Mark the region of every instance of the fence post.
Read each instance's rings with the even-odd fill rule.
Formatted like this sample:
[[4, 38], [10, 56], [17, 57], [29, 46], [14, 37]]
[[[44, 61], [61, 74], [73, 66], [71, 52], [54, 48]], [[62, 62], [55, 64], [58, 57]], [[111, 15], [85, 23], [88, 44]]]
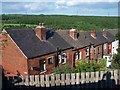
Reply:
[[100, 77], [99, 76], [99, 71], [95, 72], [95, 81], [96, 85], [95, 83], [95, 88], [96, 88], [100, 87], [98, 85], [99, 81], [98, 83]]
[[118, 71], [118, 85], [120, 85], [120, 68]]
[[29, 77], [27, 76], [25, 76], [25, 85], [28, 86], [29, 86]]
[[81, 88], [84, 88], [84, 85], [82, 84], [85, 84], [85, 72], [81, 72]]
[[60, 74], [56, 74], [55, 77], [56, 75], [56, 81], [55, 79], [56, 86], [60, 86]]
[[95, 80], [95, 74], [94, 76], [95, 72], [91, 72], [90, 75], [90, 86], [89, 84], [90, 88], [94, 88], [96, 86], [94, 85], [93, 84]]
[[40, 79], [39, 75], [35, 75], [35, 83], [36, 87], [39, 87], [40, 85], [39, 77]]
[[45, 87], [45, 84], [44, 75], [40, 75], [40, 83], [41, 87]]
[[33, 86], [34, 86], [34, 75], [30, 75], [30, 85]]
[[118, 82], [117, 84], [118, 76], [118, 70], [116, 70], [118, 69], [114, 70], [114, 75], [115, 83], [117, 86]]
[[51, 86], [55, 86], [55, 77], [53, 73], [51, 76]]
[[70, 80], [71, 82], [70, 78], [70, 74], [68, 72], [66, 75], [66, 85], [70, 85]]
[[76, 84], [79, 85], [80, 83], [80, 73], [76, 73]]
[[90, 77], [90, 73], [88, 72], [86, 72], [86, 87], [89, 88], [89, 83], [90, 79], [89, 75]]
[[46, 87], [50, 87], [49, 76], [50, 75], [45, 75], [45, 81]]
[[71, 85], [75, 85], [75, 73], [71, 73]]
[[64, 87], [65, 83], [65, 74], [61, 74], [61, 85], [63, 85]]

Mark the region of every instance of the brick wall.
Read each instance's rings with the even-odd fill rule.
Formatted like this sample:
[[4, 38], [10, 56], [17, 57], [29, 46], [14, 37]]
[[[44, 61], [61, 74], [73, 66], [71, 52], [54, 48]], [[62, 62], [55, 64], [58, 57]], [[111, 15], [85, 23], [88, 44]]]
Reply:
[[[28, 62], [29, 74], [35, 74], [33, 75], [38, 74], [48, 74], [52, 73], [54, 68], [55, 68], [55, 59], [56, 61], [55, 57], [55, 53], [51, 53], [53, 54], [46, 55], [32, 59], [29, 59]], [[71, 67], [73, 62], [71, 56], [72, 58], [72, 54], [70, 50], [66, 50], [61, 52], [62, 53], [66, 53], [67, 55], [66, 63], [70, 65]], [[41, 72], [39, 71], [40, 67], [39, 62], [41, 60], [45, 60], [46, 70], [45, 72]], [[48, 62], [48, 58], [50, 57], [54, 58], [52, 60], [52, 64], [49, 64]], [[35, 70], [31, 70], [31, 67], [35, 67], [37, 69]], [[61, 66], [65, 64], [59, 63], [58, 62], [58, 66]]]
[[7, 35], [7, 37], [4, 35], [2, 35], [2, 38], [5, 39], [6, 37], [6, 42], [4, 42], [4, 46], [6, 47], [2, 47], [2, 63], [3, 69], [6, 71], [11, 73], [9, 74], [16, 74], [17, 69], [20, 73], [20, 74], [25, 75], [26, 73], [24, 72], [28, 72], [27, 64], [27, 60], [26, 59], [21, 52], [17, 47], [10, 37], [10, 36]]

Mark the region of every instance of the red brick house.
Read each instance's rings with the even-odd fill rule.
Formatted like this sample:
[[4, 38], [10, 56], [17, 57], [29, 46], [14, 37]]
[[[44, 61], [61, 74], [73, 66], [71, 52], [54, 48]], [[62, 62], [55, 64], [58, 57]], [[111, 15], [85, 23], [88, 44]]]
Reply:
[[[7, 29], [3, 31], [2, 36], [3, 40], [2, 55], [2, 65], [5, 72], [12, 74], [16, 74], [17, 69], [20, 73], [22, 75], [36, 74], [51, 73], [53, 68], [59, 65], [61, 65], [67, 63], [71, 65], [69, 66], [72, 66], [70, 54], [67, 52], [71, 52], [70, 48], [72, 47], [57, 34], [57, 33], [47, 29], [42, 25], [40, 26], [39, 26], [35, 29], [16, 29], [18, 30], [12, 29]], [[57, 48], [61, 49], [59, 55], [57, 55], [57, 51], [58, 52]], [[62, 56], [58, 58], [61, 60], [60, 61], [56, 61], [56, 57], [59, 56]]]
[[97, 31], [86, 32], [80, 31], [79, 33], [76, 29], [66, 30], [60, 30], [54, 31], [50, 29], [45, 28], [43, 22], [42, 24], [34, 29], [7, 29], [2, 32], [2, 65], [5, 73], [14, 74], [16, 74], [17, 71], [19, 71], [21, 75], [29, 75], [34, 74], [32, 75], [39, 74], [45, 74], [52, 73], [54, 67], [55, 68], [57, 66], [62, 66], [60, 65], [68, 64], [72, 67], [75, 67], [75, 61], [83, 59], [90, 60], [97, 60], [103, 58], [103, 55], [108, 54], [110, 54], [112, 47], [111, 49], [112, 41], [116, 38], [111, 35], [111, 34], [107, 32], [95, 32]]
[[60, 30], [56, 32], [68, 43], [72, 46], [73, 46], [72, 51], [72, 61], [74, 62], [73, 65], [74, 67], [75, 65], [75, 61], [83, 59], [86, 59], [87, 61], [90, 60], [90, 47], [92, 44], [85, 35], [85, 32], [80, 31], [82, 32], [77, 32], [77, 30], [76, 29], [73, 29], [69, 30]]

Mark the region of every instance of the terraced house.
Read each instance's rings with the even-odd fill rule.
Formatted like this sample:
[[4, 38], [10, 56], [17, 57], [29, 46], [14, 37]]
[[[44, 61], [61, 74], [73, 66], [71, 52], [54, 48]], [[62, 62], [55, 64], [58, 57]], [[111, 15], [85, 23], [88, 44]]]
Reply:
[[47, 74], [52, 73], [54, 67], [61, 66], [65, 64], [69, 64], [71, 67], [75, 67], [75, 61], [83, 59], [86, 59], [87, 61], [98, 60], [102, 58], [103, 58], [103, 56], [108, 54], [112, 54], [113, 44], [111, 43], [118, 43], [118, 41], [116, 42], [116, 40], [115, 36], [108, 32], [109, 31], [97, 32], [94, 30], [90, 32], [80, 31], [79, 32], [75, 29], [67, 30], [56, 30], [56, 31], [46, 28], [45, 27], [43, 23], [42, 23], [34, 29], [9, 29], [3, 30], [2, 35], [2, 60], [2, 64], [5, 74], [14, 75], [15, 75], [17, 71], [22, 75], [28, 75]]

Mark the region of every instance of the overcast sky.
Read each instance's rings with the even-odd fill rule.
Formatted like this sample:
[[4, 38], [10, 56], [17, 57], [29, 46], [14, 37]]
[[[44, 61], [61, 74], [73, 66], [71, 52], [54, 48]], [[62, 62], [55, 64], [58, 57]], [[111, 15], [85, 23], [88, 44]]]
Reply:
[[35, 0], [3, 0], [2, 3], [2, 9], [1, 13], [4, 14], [50, 14], [48, 15], [54, 14], [71, 15], [85, 15], [90, 16], [88, 15], [101, 16], [118, 16], [118, 4], [119, 0], [39, 0], [41, 1]]

